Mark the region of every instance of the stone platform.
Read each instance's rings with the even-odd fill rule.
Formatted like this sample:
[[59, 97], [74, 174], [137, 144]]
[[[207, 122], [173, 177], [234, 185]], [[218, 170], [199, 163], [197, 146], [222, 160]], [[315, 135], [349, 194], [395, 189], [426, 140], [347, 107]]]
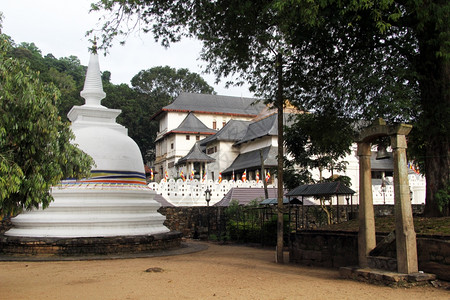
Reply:
[[410, 274], [405, 274], [389, 271], [377, 269], [361, 268], [357, 267], [343, 267], [339, 268], [339, 272], [341, 277], [347, 279], [351, 279], [370, 283], [383, 285], [390, 286], [408, 286], [425, 285], [430, 283], [431, 281], [436, 280], [436, 276], [434, 274], [424, 273], [422, 272]]
[[139, 254], [181, 248], [182, 234], [176, 230], [171, 232], [151, 235], [133, 236], [97, 237], [63, 238], [38, 238], [22, 237], [0, 236], [0, 255], [12, 257], [65, 257], [114, 255], [129, 254]]

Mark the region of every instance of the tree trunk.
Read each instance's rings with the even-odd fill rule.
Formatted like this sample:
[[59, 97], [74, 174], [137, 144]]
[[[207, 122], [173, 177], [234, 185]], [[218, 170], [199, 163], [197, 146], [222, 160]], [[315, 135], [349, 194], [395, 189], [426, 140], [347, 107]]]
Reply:
[[278, 205], [277, 222], [277, 251], [276, 255], [277, 259], [277, 263], [284, 263], [283, 254], [283, 239], [284, 231], [283, 233], [284, 224], [283, 219], [284, 215], [283, 213], [284, 209], [283, 204], [283, 162], [284, 158], [283, 147], [284, 143], [283, 130], [283, 82], [282, 70], [283, 66], [282, 61], [282, 54], [278, 52], [276, 64], [277, 80], [278, 80], [277, 87], [276, 102], [278, 117], [278, 155], [277, 160], [278, 164], [277, 177], [277, 201]]
[[263, 181], [263, 185], [265, 194], [265, 199], [267, 199], [269, 198], [268, 193], [266, 178], [264, 160], [262, 151], [260, 148], [260, 152], [261, 168], [261, 177]]
[[437, 192], [446, 188], [450, 183], [450, 116], [450, 62], [441, 57], [437, 57], [436, 53], [439, 49], [435, 45], [429, 41], [436, 38], [434, 28], [425, 28], [421, 36], [419, 36], [420, 54], [417, 65], [420, 76], [419, 80], [421, 92], [421, 104], [424, 114], [420, 117], [419, 124], [422, 128], [424, 138], [425, 150], [426, 199], [425, 214], [428, 217], [436, 217], [445, 215], [449, 215], [449, 195], [447, 195], [447, 204], [441, 212], [436, 197]]

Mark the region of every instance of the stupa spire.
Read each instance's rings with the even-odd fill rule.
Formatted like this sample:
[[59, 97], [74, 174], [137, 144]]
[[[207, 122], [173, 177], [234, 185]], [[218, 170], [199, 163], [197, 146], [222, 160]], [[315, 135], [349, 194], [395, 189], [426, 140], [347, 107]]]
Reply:
[[101, 75], [98, 56], [97, 51], [96, 39], [94, 37], [93, 45], [91, 49], [90, 47], [91, 53], [89, 63], [85, 80], [84, 87], [80, 94], [85, 100], [85, 106], [102, 106], [100, 103], [103, 98], [105, 98], [106, 94], [103, 90]]

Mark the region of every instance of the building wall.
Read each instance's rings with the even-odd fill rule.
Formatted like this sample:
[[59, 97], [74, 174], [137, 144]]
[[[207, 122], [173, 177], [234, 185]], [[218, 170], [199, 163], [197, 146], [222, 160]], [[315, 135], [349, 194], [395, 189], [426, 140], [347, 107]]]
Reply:
[[167, 112], [167, 130], [169, 131], [174, 129], [178, 127], [186, 117], [189, 114], [186, 112]]
[[277, 147], [278, 145], [277, 136], [265, 136], [255, 140], [241, 144], [239, 148], [240, 148], [240, 153], [245, 153], [256, 150], [271, 146]]
[[[239, 149], [233, 146], [234, 142], [224, 141], [217, 141], [208, 145], [207, 150], [207, 154], [217, 160], [208, 164], [208, 172], [214, 172], [214, 180], [218, 180], [219, 173], [226, 169], [236, 158], [239, 154]], [[208, 149], [217, 149], [217, 151], [212, 153], [208, 154]], [[208, 179], [213, 179], [212, 176]]]
[[[186, 155], [197, 141], [197, 135], [191, 134], [189, 140], [185, 139], [187, 134], [172, 134], [163, 136], [168, 132], [177, 128], [187, 116], [188, 112], [164, 112], [159, 120], [159, 131], [157, 134], [155, 170], [159, 173], [155, 175], [155, 180], [160, 181], [164, 176], [165, 171], [167, 170], [170, 178], [176, 178], [181, 170], [186, 173], [189, 168], [187, 166], [179, 168], [175, 165], [178, 160]], [[194, 113], [196, 117], [210, 129], [220, 130], [230, 119], [239, 120], [243, 120], [250, 121], [253, 117], [200, 113]], [[211, 171], [208, 165], [208, 172], [214, 172], [214, 179], [218, 179], [218, 174], [230, 164], [236, 156], [236, 150], [232, 149], [230, 145], [224, 145], [217, 156], [221, 159], [216, 165], [211, 167]], [[205, 139], [206, 135], [199, 135], [199, 140]]]

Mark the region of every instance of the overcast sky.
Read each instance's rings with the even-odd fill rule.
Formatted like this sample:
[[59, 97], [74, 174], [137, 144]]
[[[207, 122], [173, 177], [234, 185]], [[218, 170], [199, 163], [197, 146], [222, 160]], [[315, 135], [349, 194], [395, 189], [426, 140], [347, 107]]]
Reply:
[[[89, 29], [97, 28], [99, 14], [89, 13], [90, 3], [95, 0], [1, 0], [0, 11], [4, 13], [3, 28], [3, 33], [11, 36], [16, 43], [27, 42], [34, 42], [41, 51], [43, 56], [51, 52], [57, 58], [73, 55], [78, 57], [83, 65], [88, 65], [89, 57], [88, 48], [90, 44], [85, 34]], [[186, 68], [201, 75], [215, 90], [219, 95], [251, 97], [252, 95], [246, 87], [233, 87], [226, 90], [224, 83], [214, 84], [214, 75], [201, 74], [203, 62], [198, 59], [201, 47], [200, 42], [193, 40], [187, 40], [174, 44], [167, 50], [155, 42], [151, 34], [136, 34], [126, 41], [125, 47], [115, 43], [107, 56], [100, 55], [100, 67], [102, 71], [109, 70], [112, 74], [111, 80], [114, 84], [125, 83], [130, 84], [130, 79], [141, 70], [159, 66], [167, 65], [174, 68]]]

